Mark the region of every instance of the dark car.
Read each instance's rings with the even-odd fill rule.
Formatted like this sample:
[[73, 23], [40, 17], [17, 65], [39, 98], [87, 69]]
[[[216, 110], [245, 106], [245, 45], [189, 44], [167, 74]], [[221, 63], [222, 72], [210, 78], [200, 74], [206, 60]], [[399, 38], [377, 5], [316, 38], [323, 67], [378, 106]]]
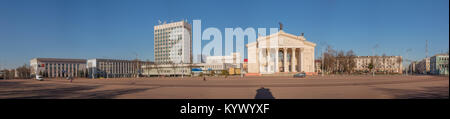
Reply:
[[306, 77], [306, 73], [298, 73], [293, 76], [295, 78], [302, 78]]

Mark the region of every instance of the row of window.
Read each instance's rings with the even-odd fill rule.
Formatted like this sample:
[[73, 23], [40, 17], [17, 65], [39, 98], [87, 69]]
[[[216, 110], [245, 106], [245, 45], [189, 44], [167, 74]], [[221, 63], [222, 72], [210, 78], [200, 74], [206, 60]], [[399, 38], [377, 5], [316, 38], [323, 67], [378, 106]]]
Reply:
[[[162, 48], [155, 48], [155, 52], [156, 54], [159, 53], [169, 53], [171, 50], [168, 49], [169, 47], [164, 47]], [[178, 49], [178, 52], [182, 52], [182, 51], [181, 47], [175, 46], [177, 47], [170, 47], [172, 49]]]
[[182, 28], [184, 27], [182, 26], [176, 26], [174, 27], [170, 27], [161, 29], [157, 29], [154, 31], [156, 35], [157, 34], [163, 32], [171, 31], [175, 29]]
[[51, 63], [45, 63], [45, 71], [41, 73], [45, 73], [47, 76], [54, 77], [71, 76], [77, 76], [78, 71], [80, 68], [80, 64], [69, 63], [69, 64]]
[[58, 64], [46, 63], [44, 67], [45, 67], [45, 70], [50, 70], [54, 69], [57, 70], [55, 69], [69, 71], [69, 69], [75, 68], [75, 66], [77, 70], [79, 68], [79, 64]]
[[154, 56], [159, 57], [167, 56], [167, 57], [171, 55], [168, 54], [157, 54]]
[[448, 60], [448, 57], [440, 57], [437, 59], [442, 60]]
[[180, 30], [177, 30], [173, 31], [165, 32], [157, 33], [153, 34], [157, 37], [163, 36], [167, 36], [175, 34], [180, 34], [183, 32]]
[[178, 60], [183, 58], [181, 57], [174, 57], [170, 58], [166, 57], [156, 57], [155, 60], [167, 60], [171, 59]]
[[158, 42], [154, 44], [157, 46], [155, 47], [164, 47], [161, 45], [165, 45], [168, 46], [166, 45], [171, 46], [177, 44], [177, 42]]
[[[159, 73], [173, 73], [173, 70], [158, 70]], [[183, 72], [187, 73], [191, 71], [189, 70], [178, 70], [175, 72]], [[145, 71], [144, 70], [144, 72], [145, 72]]]
[[156, 44], [161, 43], [169, 42], [172, 41], [173, 42], [182, 40], [182, 37], [180, 36], [178, 37], [155, 37], [155, 42]]
[[103, 71], [106, 71], [112, 73], [132, 73], [134, 71], [133, 66], [136, 64], [132, 63], [127, 63], [111, 62], [99, 62], [99, 69]]

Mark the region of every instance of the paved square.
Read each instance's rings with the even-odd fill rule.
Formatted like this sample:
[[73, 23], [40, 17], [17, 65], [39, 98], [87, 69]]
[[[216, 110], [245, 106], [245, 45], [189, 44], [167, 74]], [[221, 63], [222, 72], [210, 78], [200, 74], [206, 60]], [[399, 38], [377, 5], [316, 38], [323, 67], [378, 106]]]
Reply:
[[239, 77], [207, 77], [205, 82], [202, 77], [192, 77], [138, 78], [104, 79], [75, 79], [71, 84], [69, 80], [59, 79], [46, 79], [45, 81], [27, 80], [0, 80], [0, 99], [14, 98], [21, 99], [91, 99], [95, 98], [106, 99], [130, 99], [225, 99], [257, 99], [261, 98], [276, 99], [402, 99], [417, 98], [448, 99], [449, 89], [449, 76], [362, 76], [358, 76], [336, 75], [337, 76], [312, 76], [305, 78], [279, 77], [247, 77], [243, 78]]

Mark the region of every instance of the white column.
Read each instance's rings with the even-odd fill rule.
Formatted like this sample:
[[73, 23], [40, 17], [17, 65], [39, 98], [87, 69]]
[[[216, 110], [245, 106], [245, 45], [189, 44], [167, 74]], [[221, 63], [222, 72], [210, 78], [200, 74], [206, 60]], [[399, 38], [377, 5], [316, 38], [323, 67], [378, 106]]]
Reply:
[[266, 56], [267, 63], [266, 68], [267, 66], [267, 72], [270, 72], [270, 49], [268, 48], [266, 48], [267, 58]]
[[291, 62], [291, 66], [292, 72], [296, 72], [295, 63], [296, 65], [296, 54], [295, 56], [296, 51], [295, 53], [296, 48], [292, 48], [292, 53]]
[[57, 74], [58, 79], [61, 75], [61, 70], [60, 72], [61, 67], [61, 64], [58, 65], [57, 63], [57, 69], [56, 67], [57, 71], [56, 69], [57, 73]]
[[284, 59], [283, 63], [284, 67], [284, 72], [288, 72], [287, 58], [287, 48], [283, 48], [284, 52]]
[[129, 63], [127, 62], [125, 62], [125, 74], [127, 74], [128, 76], [129, 70]]
[[262, 48], [257, 49], [258, 51], [258, 60], [257, 58], [259, 67], [259, 73], [261, 73], [265, 70], [263, 70], [263, 65], [262, 67], [263, 61], [262, 60], [263, 56], [262, 52], [263, 52]]
[[279, 61], [279, 55], [278, 51], [279, 53], [279, 48], [276, 48], [275, 52], [276, 50], [275, 57], [275, 69], [276, 67], [275, 72], [280, 72], [279, 69], [279, 63], [278, 65]]
[[303, 59], [304, 54], [304, 50], [306, 49], [302, 48], [300, 52], [300, 57], [301, 55], [300, 59], [300, 63], [299, 64], [300, 68], [299, 69], [300, 71], [304, 71], [305, 68], [303, 67], [305, 67], [304, 62], [304, 57]]
[[120, 62], [120, 70], [119, 68], [120, 73], [120, 77], [123, 77], [123, 71], [124, 67], [123, 62]]
[[79, 77], [78, 74], [79, 74], [78, 71], [78, 67], [76, 67], [80, 64], [75, 64], [75, 68], [74, 66], [75, 72], [75, 77]]

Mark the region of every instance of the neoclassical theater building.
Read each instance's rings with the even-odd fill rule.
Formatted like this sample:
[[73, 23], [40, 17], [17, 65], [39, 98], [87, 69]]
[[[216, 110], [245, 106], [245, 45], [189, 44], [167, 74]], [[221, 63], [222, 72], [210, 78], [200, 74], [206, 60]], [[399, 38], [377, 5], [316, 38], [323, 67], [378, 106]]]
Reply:
[[249, 43], [245, 46], [248, 48], [248, 73], [261, 74], [271, 74], [295, 72], [304, 72], [308, 74], [314, 74], [314, 53], [316, 44], [308, 41], [305, 39], [303, 33], [298, 36], [292, 34], [286, 33], [281, 29], [279, 32], [266, 36], [262, 36], [258, 37], [256, 42]]

